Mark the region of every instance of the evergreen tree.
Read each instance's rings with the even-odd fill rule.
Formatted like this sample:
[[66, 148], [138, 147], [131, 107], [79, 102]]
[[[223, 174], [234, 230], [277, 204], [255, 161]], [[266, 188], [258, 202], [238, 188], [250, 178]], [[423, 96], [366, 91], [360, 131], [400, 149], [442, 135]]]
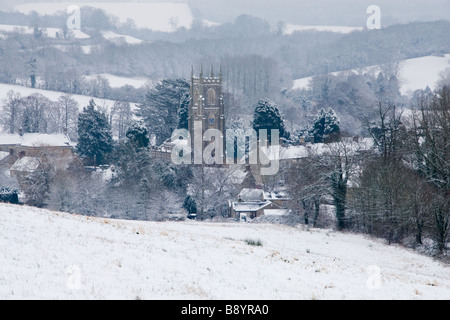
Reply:
[[135, 123], [128, 130], [126, 134], [126, 140], [120, 142], [113, 155], [114, 163], [117, 167], [117, 172], [112, 182], [116, 185], [123, 186], [127, 189], [133, 189], [138, 187], [138, 183], [144, 181], [142, 180], [150, 181], [150, 186], [154, 179], [151, 177], [153, 174], [151, 156], [149, 150], [149, 139], [147, 129], [142, 125]]
[[181, 79], [170, 79], [168, 80], [164, 80], [156, 85], [155, 89], [149, 91], [146, 95], [144, 103], [138, 106], [137, 115], [142, 118], [151, 135], [156, 136], [156, 143], [159, 145], [171, 137], [172, 132], [178, 127], [178, 115], [180, 107], [190, 87], [189, 83]]
[[113, 142], [111, 130], [106, 115], [100, 112], [95, 109], [96, 105], [92, 99], [87, 106], [79, 116], [78, 123], [78, 153], [84, 158], [87, 165], [99, 165], [104, 164], [107, 156], [111, 153], [113, 146]]
[[141, 125], [137, 123], [135, 123], [127, 130], [126, 134], [127, 140], [128, 138], [128, 143], [131, 143], [134, 147], [134, 148], [138, 150], [144, 148], [148, 148], [150, 141], [149, 137], [148, 136], [148, 131], [146, 127]]
[[278, 129], [279, 131], [280, 138], [289, 139], [289, 134], [286, 130], [284, 121], [281, 113], [279, 109], [275, 103], [268, 99], [261, 99], [258, 103], [256, 107], [254, 112], [253, 129], [259, 134], [259, 130], [266, 129], [268, 130], [268, 139], [271, 140], [271, 130]]
[[188, 195], [185, 200], [183, 204], [183, 208], [190, 214], [194, 214], [197, 213], [197, 208], [195, 200], [189, 195]]
[[0, 186], [0, 202], [4, 202], [8, 203], [17, 204], [19, 203], [19, 199], [18, 197], [19, 191], [15, 189], [10, 189], [12, 188]]
[[311, 134], [313, 137], [315, 143], [326, 143], [335, 142], [340, 139], [340, 121], [335, 112], [331, 107], [327, 110], [321, 109], [316, 117], [315, 117], [312, 129], [311, 130]]
[[188, 121], [189, 113], [190, 95], [188, 94], [187, 93], [181, 102], [181, 104], [178, 113], [178, 129], [184, 129], [188, 130]]

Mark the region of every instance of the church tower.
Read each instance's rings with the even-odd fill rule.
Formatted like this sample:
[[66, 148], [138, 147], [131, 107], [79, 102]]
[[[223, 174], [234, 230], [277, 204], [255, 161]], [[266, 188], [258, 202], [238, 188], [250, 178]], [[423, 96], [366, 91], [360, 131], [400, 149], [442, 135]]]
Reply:
[[[194, 137], [194, 123], [202, 122], [202, 136], [208, 129], [219, 129], [223, 136], [225, 143], [225, 114], [222, 90], [222, 71], [220, 68], [219, 76], [215, 76], [212, 65], [211, 67], [209, 76], [204, 76], [203, 67], [201, 67], [200, 76], [194, 76], [194, 68], [192, 67], [191, 77], [190, 96], [188, 129], [192, 138]], [[191, 150], [194, 150], [193, 144]], [[194, 139], [191, 139], [193, 143]]]

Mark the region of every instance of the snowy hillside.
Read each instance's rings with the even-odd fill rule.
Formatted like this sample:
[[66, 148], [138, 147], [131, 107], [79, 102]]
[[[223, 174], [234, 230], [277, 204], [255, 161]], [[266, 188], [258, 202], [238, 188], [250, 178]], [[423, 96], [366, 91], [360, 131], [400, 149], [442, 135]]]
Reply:
[[[409, 251], [361, 236], [346, 234], [325, 230], [306, 230], [275, 225], [253, 224], [218, 224], [191, 222], [167, 223], [136, 222], [88, 218], [32, 208], [0, 204], [0, 299], [249, 299], [450, 299], [450, 273], [449, 267]], [[263, 246], [250, 246], [244, 239], [260, 240]]]
[[[10, 34], [14, 33], [29, 34], [34, 34], [34, 28], [26, 26], [14, 25], [5, 25], [1, 24], [0, 27], [0, 34], [2, 38], [6, 38]], [[44, 28], [43, 32], [45, 37], [50, 38], [59, 38], [63, 37], [63, 30], [58, 28]], [[72, 30], [72, 37], [75, 39], [87, 39], [91, 37], [83, 32], [79, 30]]]
[[131, 86], [135, 88], [139, 88], [143, 87], [148, 84], [149, 84], [149, 80], [148, 78], [140, 77], [132, 77], [134, 78], [126, 77], [121, 77], [109, 74], [99, 74], [87, 76], [83, 77], [87, 80], [94, 80], [99, 76], [107, 80], [108, 80], [109, 85], [113, 88], [120, 88], [127, 85]]
[[87, 6], [103, 9], [107, 13], [118, 17], [121, 23], [125, 23], [127, 19], [131, 19], [135, 21], [136, 27], [141, 28], [146, 28], [157, 31], [171, 32], [180, 27], [190, 28], [193, 20], [192, 14], [188, 4], [184, 3], [168, 2], [164, 1], [151, 3], [147, 2], [91, 2], [87, 1], [83, 2], [75, 2], [66, 1], [54, 3], [56, 2], [27, 3], [16, 5], [14, 9], [19, 12], [28, 13], [35, 11], [42, 15], [48, 14], [50, 15], [60, 11], [66, 11], [69, 6], [76, 5], [80, 7]]
[[[15, 85], [4, 84], [0, 84], [0, 102], [6, 99], [8, 91], [12, 91], [19, 92], [23, 97], [28, 96], [34, 94], [40, 94], [44, 96], [52, 101], [56, 101], [65, 93], [47, 90], [37, 89]], [[77, 101], [81, 112], [89, 103], [92, 98], [96, 104], [101, 107], [110, 110], [114, 105], [115, 101], [110, 100], [106, 99], [94, 98], [89, 96], [77, 95], [72, 95], [73, 99]], [[135, 108], [135, 104], [131, 104], [131, 108]]]
[[341, 33], [345, 34], [350, 33], [354, 31], [360, 31], [364, 29], [363, 27], [359, 27], [337, 26], [316, 26], [296, 25], [288, 24], [287, 26], [286, 24], [286, 29], [283, 33], [288, 35], [294, 33], [294, 32], [305, 31], [331, 32], [337, 33]]
[[108, 40], [117, 44], [126, 43], [126, 44], [135, 45], [143, 43], [143, 40], [139, 39], [136, 38], [131, 36], [118, 34], [111, 31], [106, 31], [108, 32], [102, 32], [103, 37]]
[[[448, 68], [450, 68], [450, 54], [441, 57], [437, 56], [429, 56], [405, 60], [400, 63], [400, 79], [402, 82], [401, 94], [407, 94], [419, 89], [425, 89], [428, 85], [433, 90], [435, 89], [436, 83], [439, 79], [440, 73], [444, 71]], [[306, 78], [298, 79], [294, 81], [293, 89], [298, 89], [307, 88], [312, 77], [308, 77]], [[379, 67], [375, 66], [370, 66], [365, 68], [356, 70], [349, 70], [356, 73], [379, 72]], [[333, 72], [334, 76], [340, 72]]]

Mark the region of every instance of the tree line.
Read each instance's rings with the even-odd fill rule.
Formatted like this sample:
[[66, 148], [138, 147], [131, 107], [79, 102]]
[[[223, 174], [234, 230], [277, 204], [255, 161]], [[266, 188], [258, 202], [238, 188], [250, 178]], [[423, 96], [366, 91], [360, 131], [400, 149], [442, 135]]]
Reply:
[[[442, 253], [446, 250], [450, 228], [449, 178], [450, 88], [445, 85], [434, 93], [429, 90], [416, 91], [410, 108], [404, 108], [401, 103], [390, 100], [389, 87], [377, 86], [376, 103], [371, 106], [372, 113], [365, 118], [364, 127], [373, 144], [372, 148], [362, 148], [357, 139], [347, 137], [338, 116], [332, 108], [320, 108], [302, 134], [310, 139], [309, 155], [298, 162], [282, 168], [277, 176], [267, 178], [264, 182], [266, 189], [275, 189], [282, 179], [292, 200], [291, 207], [294, 214], [303, 216], [305, 224], [316, 226], [321, 224], [321, 205], [326, 201], [333, 206], [337, 230], [353, 230], [384, 238], [389, 242], [419, 246], [432, 239], [437, 252]], [[167, 125], [182, 128], [186, 123], [186, 110], [189, 99], [187, 82], [180, 79], [164, 80], [147, 94], [146, 102], [138, 106], [137, 114], [143, 119], [143, 123], [123, 122], [121, 126], [123, 130], [122, 139], [114, 142], [110, 118], [115, 116], [104, 113], [93, 101], [77, 116], [78, 156], [68, 160], [69, 169], [49, 162], [27, 178], [24, 190], [28, 203], [69, 212], [134, 219], [162, 219], [184, 207], [187, 211], [201, 210], [203, 217], [227, 216], [226, 204], [229, 199], [234, 198], [239, 187], [234, 170], [203, 170], [187, 166], [177, 166], [152, 156], [150, 151], [152, 136], [163, 142], [171, 136]], [[250, 124], [254, 129], [279, 129], [285, 145], [295, 145], [300, 143], [288, 129], [281, 108], [269, 99], [260, 99], [254, 107], [253, 119]], [[49, 128], [49, 121], [36, 121], [41, 116], [29, 116], [25, 112], [19, 117], [10, 117], [15, 95], [11, 93], [7, 102], [9, 113], [4, 124], [7, 130], [16, 129], [15, 123], [25, 124], [32, 129]], [[36, 115], [40, 113], [39, 105], [31, 101], [28, 107]], [[232, 122], [227, 126], [246, 129], [249, 124]], [[100, 165], [109, 165], [102, 171], [97, 170]]]
[[53, 134], [66, 132], [72, 137], [76, 136], [78, 111], [78, 103], [68, 94], [60, 96], [57, 101], [53, 101], [39, 94], [34, 94], [24, 97], [19, 93], [11, 90], [7, 93], [6, 98], [2, 101], [0, 125], [3, 127], [3, 131], [11, 134], [40, 133]]
[[[281, 91], [291, 87], [293, 79], [380, 64], [415, 57], [449, 52], [448, 42], [442, 40], [447, 38], [448, 22], [441, 21], [394, 26], [377, 31], [361, 31], [346, 35], [324, 32], [303, 32], [287, 35], [273, 29], [267, 21], [247, 15], [240, 16], [232, 23], [213, 28], [207, 28], [195, 24], [191, 30], [180, 29], [173, 33], [163, 34], [116, 24], [114, 19], [98, 9], [82, 8], [83, 22], [83, 32], [90, 35], [92, 39], [80, 40], [67, 38], [55, 39], [45, 38], [39, 30], [49, 27], [60, 27], [65, 24], [64, 14], [53, 21], [48, 17], [29, 17], [28, 25], [33, 25], [37, 31], [32, 35], [16, 33], [0, 39], [0, 81], [4, 83], [24, 84], [28, 86], [74, 94], [80, 94], [103, 98], [133, 102], [142, 102], [146, 89], [136, 89], [130, 86], [122, 88], [111, 88], [105, 78], [86, 81], [85, 76], [106, 73], [131, 77], [146, 77], [154, 83], [162, 79], [189, 76], [190, 68], [185, 66], [205, 64], [223, 64], [225, 85], [228, 91], [250, 102], [264, 96], [277, 101]], [[100, 36], [105, 29], [134, 36], [147, 41], [137, 45], [114, 44]], [[16, 19], [25, 19], [21, 13]], [[87, 46], [90, 50], [89, 54], [84, 51]]]
[[[52, 134], [65, 133], [74, 141], [78, 141], [78, 124], [80, 111], [80, 107], [75, 97], [70, 94], [62, 94], [55, 102], [46, 97], [38, 93], [27, 96], [23, 96], [18, 92], [12, 90], [7, 93], [5, 100], [1, 101], [0, 110], [0, 126], [5, 133], [14, 134], [40, 133], [45, 134]], [[119, 139], [124, 139], [126, 131], [133, 120], [134, 115], [130, 103], [118, 100], [116, 100], [112, 106], [107, 108], [99, 106], [102, 112], [107, 115], [107, 120], [112, 130], [113, 136]]]
[[338, 142], [329, 144], [323, 153], [312, 149], [309, 156], [301, 162], [287, 169], [288, 188], [293, 201], [293, 207], [304, 216], [306, 224], [317, 225], [320, 205], [329, 196], [334, 207], [337, 230], [353, 230], [384, 238], [390, 243], [400, 243], [416, 247], [424, 244], [425, 239], [433, 239], [435, 252], [442, 254], [446, 251], [450, 229], [450, 155], [449, 151], [450, 125], [450, 88], [445, 86], [433, 94], [423, 91], [417, 95], [417, 102], [411, 109], [403, 110], [389, 101], [381, 101], [377, 104], [378, 118], [367, 122], [366, 127], [374, 142], [373, 150], [369, 152], [361, 147], [352, 139], [342, 139]]

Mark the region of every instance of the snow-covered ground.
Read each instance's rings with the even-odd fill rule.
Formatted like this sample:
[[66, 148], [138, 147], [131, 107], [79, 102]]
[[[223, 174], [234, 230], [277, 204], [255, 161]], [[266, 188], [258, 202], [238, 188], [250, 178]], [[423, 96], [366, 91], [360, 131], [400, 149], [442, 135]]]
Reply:
[[[6, 38], [10, 33], [14, 33], [33, 34], [34, 32], [34, 28], [26, 26], [14, 25], [0, 25], [0, 34], [2, 38]], [[50, 38], [63, 38], [63, 30], [58, 28], [44, 28], [44, 32], [45, 37]], [[87, 39], [91, 37], [83, 32], [79, 30], [72, 30], [72, 37], [76, 39]]]
[[[278, 225], [252, 224], [201, 223], [197, 222], [163, 223], [123, 221], [63, 214], [35, 208], [0, 204], [0, 299], [229, 299], [233, 300], [290, 299], [450, 299], [450, 270], [448, 266], [405, 249], [386, 245], [382, 241], [369, 239], [363, 236], [323, 230], [295, 228]], [[244, 239], [260, 240], [263, 246], [250, 246]]]
[[[7, 98], [7, 93], [10, 91], [14, 91], [20, 93], [22, 97], [25, 97], [34, 94], [40, 94], [46, 97], [52, 101], [56, 101], [65, 93], [59, 92], [39, 89], [35, 89], [18, 85], [0, 84], [0, 102]], [[109, 111], [114, 105], [115, 101], [106, 99], [94, 98], [89, 96], [77, 95], [73, 95], [72, 98], [78, 102], [79, 108], [81, 112], [84, 107], [88, 106], [91, 99], [93, 99], [97, 106], [101, 107]], [[131, 104], [132, 109], [136, 107], [136, 104], [132, 103]]]
[[70, 145], [70, 140], [63, 134], [46, 134], [32, 133], [28, 133], [22, 136], [18, 134], [0, 134], [0, 144], [8, 145], [9, 144], [13, 145], [14, 144], [24, 146], [31, 146], [29, 147], [38, 146], [51, 146], [53, 147], [66, 146]]
[[120, 22], [124, 23], [129, 19], [134, 20], [137, 28], [146, 28], [157, 31], [171, 32], [180, 27], [190, 28], [193, 20], [193, 15], [187, 3], [167, 2], [163, 1], [159, 2], [94, 2], [74, 2], [66, 1], [68, 2], [28, 3], [20, 4], [16, 5], [14, 9], [19, 12], [28, 13], [35, 11], [42, 15], [48, 14], [50, 15], [60, 11], [66, 11], [69, 6], [74, 5], [79, 7], [88, 6], [102, 9], [107, 13], [118, 17]]
[[284, 34], [288, 35], [294, 33], [294, 32], [305, 31], [312, 31], [327, 32], [344, 33], [344, 34], [353, 32], [354, 31], [361, 31], [365, 28], [361, 27], [337, 26], [316, 26], [296, 25], [288, 24], [285, 29]]
[[143, 40], [130, 36], [126, 35], [118, 34], [111, 31], [105, 31], [107, 32], [102, 32], [103, 37], [108, 40], [115, 43], [119, 44], [124, 43], [131, 45], [135, 45], [143, 43]]
[[446, 54], [444, 57], [434, 56], [430, 56], [405, 60], [401, 69], [401, 77], [405, 81], [401, 91], [404, 93], [412, 92], [418, 89], [425, 89], [428, 85], [433, 91], [436, 87], [436, 84], [440, 77], [440, 73], [444, 71], [448, 68], [450, 68], [450, 54]]
[[[450, 53], [443, 56], [429, 56], [404, 60], [400, 62], [400, 80], [402, 85], [401, 94], [409, 94], [419, 89], [425, 89], [428, 85], [432, 91], [434, 90], [440, 77], [440, 73], [444, 72], [448, 68], [450, 68]], [[308, 88], [311, 80], [314, 77], [308, 77], [294, 80], [293, 89], [299, 89]], [[358, 74], [365, 73], [378, 73], [381, 69], [377, 66], [370, 66], [362, 69], [348, 70], [342, 72], [353, 72]], [[336, 75], [340, 73], [340, 72], [334, 72], [331, 74]]]
[[86, 80], [94, 80], [99, 76], [104, 78], [108, 80], [109, 84], [112, 88], [120, 88], [126, 85], [133, 86], [131, 87], [139, 88], [143, 87], [147, 84], [149, 83], [149, 79], [140, 77], [136, 77], [132, 78], [128, 77], [121, 77], [109, 74], [99, 74], [97, 75], [84, 76]]

